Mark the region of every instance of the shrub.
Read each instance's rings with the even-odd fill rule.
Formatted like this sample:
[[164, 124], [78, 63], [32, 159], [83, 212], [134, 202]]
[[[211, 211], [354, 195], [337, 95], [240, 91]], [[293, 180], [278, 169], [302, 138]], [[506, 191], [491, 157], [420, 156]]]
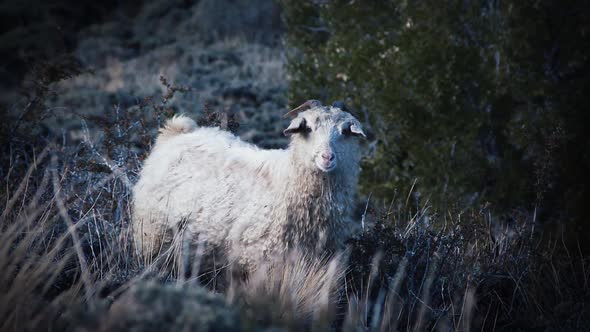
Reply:
[[562, 212], [583, 219], [582, 197], [587, 196], [589, 156], [588, 143], [579, 124], [588, 122], [586, 91], [589, 66], [583, 51], [590, 41], [583, 28], [589, 25], [583, 18], [590, 9], [581, 0], [564, 7], [557, 1], [535, 1], [494, 3], [422, 1], [416, 2], [392, 1], [284, 1], [283, 3], [291, 76], [290, 99], [292, 104], [311, 98], [326, 100], [346, 100], [372, 125], [374, 153], [365, 162], [362, 184], [365, 192], [388, 199], [397, 191], [406, 193], [415, 184], [413, 192], [429, 198], [434, 207], [446, 209], [456, 203], [462, 207], [491, 201], [495, 212], [516, 207], [541, 207], [539, 217], [561, 217]]
[[94, 314], [95, 322], [87, 317], [80, 317], [80, 324], [88, 327], [81, 329], [88, 331], [180, 331], [221, 331], [240, 330], [240, 323], [238, 311], [230, 307], [221, 295], [215, 294], [195, 285], [162, 284], [153, 282], [143, 282], [135, 285], [114, 302], [106, 312]]

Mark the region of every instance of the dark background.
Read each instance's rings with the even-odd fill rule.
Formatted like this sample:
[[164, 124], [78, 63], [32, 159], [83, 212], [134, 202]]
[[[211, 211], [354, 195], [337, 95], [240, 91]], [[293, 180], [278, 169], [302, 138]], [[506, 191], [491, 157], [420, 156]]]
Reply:
[[[362, 326], [366, 327], [403, 266], [402, 280], [395, 295], [402, 301], [404, 327], [414, 326], [425, 296], [430, 296], [427, 326], [464, 326], [454, 306], [469, 301], [474, 318], [465, 324], [489, 329], [494, 314], [493, 329], [580, 329], [588, 318], [588, 261], [590, 226], [587, 215], [590, 162], [590, 100], [590, 61], [590, 4], [586, 1], [297, 1], [166, 0], [157, 1], [4, 1], [0, 6], [0, 121], [2, 202], [13, 207], [2, 228], [27, 220], [29, 202], [39, 199], [55, 217], [31, 243], [40, 260], [33, 264], [17, 254], [0, 258], [8, 266], [31, 266], [44, 261], [55, 234], [68, 234], [64, 215], [81, 222], [87, 214], [94, 216], [91, 231], [80, 230], [81, 244], [93, 278], [105, 284], [104, 296], [144, 272], [126, 241], [117, 241], [128, 229], [132, 185], [162, 121], [176, 113], [186, 113], [203, 125], [219, 125], [264, 148], [284, 148], [288, 140], [281, 134], [288, 121], [281, 115], [308, 99], [318, 99], [327, 104], [342, 99], [362, 122], [368, 138], [365, 142], [357, 214], [368, 227], [352, 241], [347, 284], [359, 288], [350, 293], [365, 298]], [[47, 300], [78, 287], [83, 263], [65, 260], [67, 269], [43, 271], [56, 276], [47, 295], [1, 282], [3, 288], [43, 308]], [[152, 287], [154, 303], [162, 304], [167, 296], [200, 306], [202, 299], [189, 299], [165, 287], [169, 279]], [[257, 327], [261, 313], [273, 314], [273, 305], [256, 310], [246, 306], [245, 315]], [[341, 325], [347, 303], [342, 298], [329, 324]], [[21, 233], [0, 232], [5, 242], [17, 247], [22, 241]], [[66, 199], [66, 212], [56, 209], [53, 198], [58, 186]], [[25, 175], [46, 146], [50, 155]], [[112, 320], [116, 323], [134, 319], [145, 303], [139, 301], [138, 312]], [[59, 186], [46, 180], [53, 171], [63, 177]], [[93, 320], [71, 314], [71, 326]], [[103, 320], [109, 312], [97, 310], [93, 319]], [[41, 273], [36, 285], [45, 288], [46, 276]], [[161, 305], [162, 316], [178, 308]], [[22, 193], [22, 200], [10, 201], [16, 191]], [[106, 256], [114, 261], [100, 266]], [[104, 295], [97, 291], [97, 304]]]
[[[585, 210], [588, 194], [589, 142], [585, 131], [590, 120], [587, 109], [588, 63], [588, 4], [583, 1], [542, 1], [518, 3], [441, 3], [425, 1], [409, 4], [393, 2], [337, 2], [205, 1], [4, 1], [1, 6], [0, 71], [2, 75], [0, 101], [4, 113], [15, 115], [23, 110], [23, 95], [35, 95], [35, 75], [41, 64], [77, 65], [70, 74], [84, 73], [79, 78], [51, 86], [52, 97], [47, 107], [64, 119], [73, 113], [102, 114], [114, 105], [131, 106], [142, 98], [161, 91], [159, 76], [163, 74], [170, 81], [196, 89], [191, 94], [175, 97], [174, 111], [201, 113], [205, 104], [239, 116], [242, 137], [267, 147], [283, 147], [281, 112], [307, 99], [316, 98], [327, 102], [346, 99], [370, 129], [376, 151], [366, 160], [362, 192], [389, 200], [396, 191], [408, 192], [416, 180], [415, 192], [437, 207], [491, 205], [498, 215], [515, 208], [534, 211], [557, 232], [567, 223], [575, 234], [588, 234]], [[56, 122], [46, 122], [46, 128], [55, 131]]]
[[[202, 114], [206, 106], [226, 112], [241, 125], [234, 128], [244, 138], [265, 147], [284, 147], [286, 142], [280, 131], [286, 122], [279, 115], [307, 99], [345, 100], [367, 126], [371, 140], [363, 168], [362, 193], [385, 201], [412, 190], [412, 196], [441, 209], [487, 206], [500, 218], [506, 218], [515, 208], [535, 215], [548, 231], [563, 234], [574, 247], [590, 232], [586, 216], [590, 160], [588, 128], [588, 85], [589, 5], [583, 1], [535, 1], [520, 3], [443, 3], [424, 1], [411, 4], [392, 2], [251, 1], [200, 1], [4, 1], [1, 6], [0, 56], [1, 60], [0, 105], [7, 116], [2, 129], [4, 141], [18, 139], [17, 131], [42, 134], [46, 141], [65, 129], [80, 130], [79, 114], [103, 116], [115, 107], [131, 107], [147, 97], [163, 93], [160, 75], [173, 83], [192, 88], [190, 93], [175, 96], [170, 111]], [[34, 115], [27, 103], [44, 110]]]

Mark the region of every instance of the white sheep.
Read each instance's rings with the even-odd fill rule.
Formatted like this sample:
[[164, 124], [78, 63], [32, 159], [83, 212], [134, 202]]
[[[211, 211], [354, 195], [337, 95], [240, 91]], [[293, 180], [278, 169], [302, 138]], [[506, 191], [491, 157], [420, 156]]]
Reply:
[[169, 230], [182, 228], [191, 241], [205, 241], [207, 248], [215, 248], [224, 253], [226, 258], [247, 267], [296, 247], [311, 252], [341, 249], [353, 226], [351, 216], [357, 189], [360, 155], [358, 136], [365, 136], [357, 119], [343, 110], [341, 104], [324, 107], [317, 101], [309, 101], [287, 114], [295, 117], [283, 133], [292, 137], [288, 149], [267, 150], [258, 148], [219, 128], [197, 127], [194, 121], [184, 116], [173, 117], [163, 128], [133, 190], [134, 198], [133, 228], [136, 247], [146, 257], [154, 255], [158, 249], [171, 239], [162, 237]]

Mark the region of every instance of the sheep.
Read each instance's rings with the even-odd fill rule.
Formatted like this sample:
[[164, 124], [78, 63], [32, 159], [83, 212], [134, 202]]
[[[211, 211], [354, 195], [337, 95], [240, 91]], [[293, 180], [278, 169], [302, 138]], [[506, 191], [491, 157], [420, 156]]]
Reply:
[[143, 257], [152, 257], [167, 243], [171, 242], [171, 230], [182, 230], [184, 238], [188, 237], [192, 243], [206, 243], [206, 248], [215, 248], [224, 253], [226, 259], [247, 268], [282, 254], [293, 248], [313, 253], [333, 252], [343, 248], [354, 225], [352, 218], [361, 160], [359, 137], [365, 138], [360, 122], [352, 115], [345, 111], [342, 103], [336, 103], [332, 106], [324, 106], [318, 101], [310, 100], [285, 115], [294, 117], [283, 133], [291, 138], [287, 149], [266, 150], [245, 142], [227, 131], [210, 127], [198, 127], [192, 119], [181, 115], [170, 119], [162, 129], [133, 189], [133, 231], [136, 248]]

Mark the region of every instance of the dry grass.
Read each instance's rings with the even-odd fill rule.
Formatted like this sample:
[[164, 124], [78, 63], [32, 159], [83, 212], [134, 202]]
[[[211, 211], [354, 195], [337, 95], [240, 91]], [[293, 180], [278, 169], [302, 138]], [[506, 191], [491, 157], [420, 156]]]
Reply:
[[[425, 225], [426, 211], [422, 209], [403, 225], [400, 220], [394, 229], [381, 229], [377, 239], [369, 232], [353, 245], [351, 259], [345, 254], [334, 257], [315, 258], [294, 252], [274, 264], [264, 266], [244, 280], [234, 279], [223, 285], [223, 296], [211, 294], [218, 305], [226, 303], [228, 314], [236, 319], [244, 330], [266, 327], [282, 327], [291, 330], [325, 330], [333, 327], [347, 331], [368, 330], [380, 331], [433, 329], [468, 330], [475, 327], [491, 330], [511, 329], [542, 315], [545, 326], [554, 326], [563, 318], [572, 327], [580, 327], [587, 311], [583, 301], [588, 297], [588, 260], [582, 254], [562, 256], [554, 239], [549, 246], [527, 247], [532, 234], [512, 229], [513, 235], [503, 236], [477, 228], [468, 231], [470, 224], [479, 221], [472, 218], [465, 224], [447, 220], [447, 226], [437, 230]], [[147, 266], [136, 258], [128, 238], [128, 189], [117, 175], [107, 173], [97, 182], [78, 192], [69, 183], [72, 171], [59, 161], [58, 147], [53, 146], [38, 154], [11, 195], [4, 195], [0, 241], [1, 301], [2, 330], [37, 330], [49, 324], [57, 329], [85, 325], [84, 330], [94, 330], [84, 324], [93, 319], [105, 320], [98, 330], [111, 326], [140, 324], [117, 312], [121, 307], [137, 313], [133, 306], [147, 310], [142, 291], [148, 292], [150, 301], [171, 301], [180, 307], [167, 309], [184, 311], [202, 298], [197, 293], [192, 300], [181, 300], [186, 292], [177, 289], [208, 287], [201, 283], [203, 272], [194, 267], [187, 273], [170, 274], [155, 264]], [[114, 225], [105, 215], [105, 204], [118, 197], [107, 197], [106, 193], [120, 195], [119, 225]], [[364, 241], [370, 242], [373, 248], [384, 248], [377, 241], [390, 241], [390, 249], [378, 250], [359, 261], [359, 251], [370, 249]], [[153, 316], [170, 315], [163, 305]], [[187, 326], [201, 326], [193, 321], [187, 320]], [[151, 279], [151, 286], [141, 286]], [[384, 226], [378, 223], [373, 230]], [[104, 195], [104, 200], [95, 199]]]
[[[364, 232], [350, 243], [350, 251], [331, 257], [311, 257], [295, 251], [245, 277], [232, 273], [231, 267], [223, 263], [212, 270], [204, 269], [200, 248], [191, 248], [179, 240], [173, 253], [164, 252], [154, 261], [143, 261], [137, 256], [130, 239], [131, 189], [151, 140], [152, 131], [172, 111], [169, 103], [175, 92], [184, 92], [164, 80], [165, 94], [160, 98], [147, 99], [129, 109], [114, 107], [101, 117], [81, 116], [82, 128], [75, 133], [66, 131], [50, 143], [37, 141], [26, 133], [3, 147], [0, 228], [0, 331], [65, 330], [102, 331], [186, 329], [191, 330], [232, 328], [246, 331], [276, 328], [294, 331], [308, 330], [379, 331], [404, 330], [511, 330], [531, 327], [542, 329], [582, 329], [588, 321], [589, 277], [589, 259], [583, 252], [570, 252], [562, 245], [561, 236], [543, 237], [532, 213], [517, 210], [508, 212], [503, 220], [485, 208], [435, 212], [411, 193], [382, 206], [367, 204]], [[40, 106], [30, 112], [44, 112]], [[176, 260], [170, 269], [169, 258]], [[94, 129], [85, 124], [92, 120]]]
[[239, 283], [228, 292], [229, 300], [245, 307], [250, 320], [254, 320], [264, 325], [286, 326], [291, 330], [299, 330], [312, 327], [316, 329], [329, 327], [325, 325], [330, 322], [336, 310], [335, 305], [345, 276], [345, 265], [344, 258], [340, 255], [330, 258], [326, 257], [322, 258], [312, 257], [295, 250], [285, 256], [282, 260], [262, 266], [245, 281]]
[[[81, 187], [74, 174], [80, 175], [63, 161], [64, 147], [51, 146], [36, 154], [17, 186], [6, 182], [9, 193], [4, 192], [0, 241], [1, 298], [0, 302], [1, 330], [78, 329], [90, 331], [136, 328], [149, 331], [148, 321], [161, 322], [165, 317], [189, 310], [203, 310], [208, 320], [200, 322], [186, 315], [186, 327], [197, 328], [219, 324], [250, 330], [279, 327], [294, 331], [307, 330], [321, 331], [332, 328], [345, 331], [371, 330], [376, 331], [437, 329], [462, 331], [471, 329], [500, 330], [519, 328], [536, 320], [539, 327], [582, 327], [588, 312], [584, 302], [590, 294], [588, 260], [581, 252], [574, 254], [559, 249], [559, 238], [542, 245], [538, 244], [529, 219], [524, 219], [509, 227], [494, 230], [484, 211], [454, 219], [430, 215], [425, 207], [408, 215], [405, 223], [401, 212], [380, 220], [352, 245], [351, 252], [331, 257], [315, 258], [295, 251], [273, 264], [265, 265], [244, 280], [227, 273], [214, 286], [202, 283], [207, 271], [200, 271], [199, 261], [190, 268], [172, 273], [155, 262], [148, 265], [137, 259], [129, 239], [129, 180], [123, 171], [88, 177], [92, 182]], [[118, 216], [118, 225], [113, 223], [111, 216]], [[182, 321], [174, 321], [175, 327], [182, 326]], [[225, 312], [225, 318], [215, 313]]]

